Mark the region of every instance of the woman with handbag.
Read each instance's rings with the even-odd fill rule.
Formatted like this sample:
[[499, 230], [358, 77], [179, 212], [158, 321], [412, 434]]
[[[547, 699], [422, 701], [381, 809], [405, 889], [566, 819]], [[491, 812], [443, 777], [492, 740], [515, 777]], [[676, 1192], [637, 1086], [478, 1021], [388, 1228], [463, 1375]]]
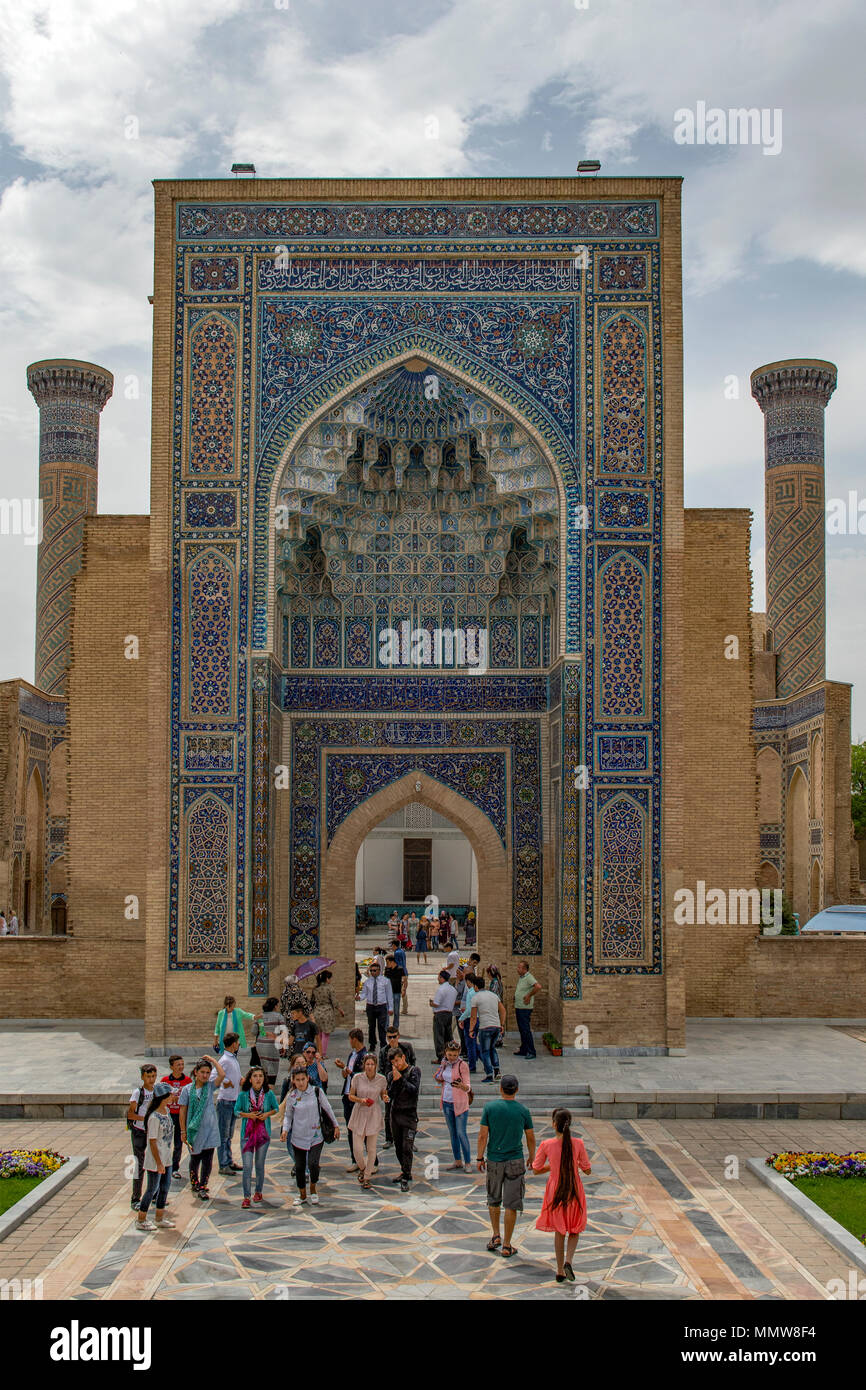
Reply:
[[443, 1060], [435, 1074], [435, 1079], [442, 1087], [440, 1102], [448, 1127], [454, 1161], [447, 1171], [462, 1171], [471, 1172], [471, 1155], [467, 1129], [469, 1107], [474, 1097], [470, 1084], [470, 1075], [467, 1063], [461, 1059], [459, 1042], [453, 1041], [447, 1044]]
[[320, 1203], [317, 1189], [322, 1149], [325, 1143], [331, 1143], [340, 1136], [334, 1113], [327, 1098], [319, 1088], [311, 1086], [306, 1068], [303, 1064], [292, 1072], [292, 1088], [286, 1096], [282, 1132], [286, 1139], [287, 1148], [294, 1157], [298, 1195], [292, 1204], [296, 1207], [307, 1205], [307, 1176], [309, 1171], [310, 1200], [315, 1206]]

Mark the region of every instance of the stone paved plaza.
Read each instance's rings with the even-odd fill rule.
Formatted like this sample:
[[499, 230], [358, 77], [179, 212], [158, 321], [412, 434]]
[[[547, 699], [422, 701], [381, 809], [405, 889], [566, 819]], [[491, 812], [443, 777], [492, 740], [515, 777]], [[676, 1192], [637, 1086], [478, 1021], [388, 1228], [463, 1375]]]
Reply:
[[[866, 1124], [588, 1121], [580, 1125], [594, 1169], [586, 1184], [590, 1220], [574, 1261], [578, 1284], [562, 1288], [553, 1281], [551, 1238], [534, 1230], [545, 1180], [529, 1179], [526, 1211], [518, 1224], [512, 1261], [488, 1253], [483, 1177], [444, 1173], [450, 1158], [444, 1126], [434, 1119], [421, 1121], [414, 1186], [404, 1196], [389, 1183], [397, 1170], [392, 1149], [381, 1154], [380, 1176], [368, 1194], [346, 1173], [347, 1151], [342, 1136], [324, 1158], [320, 1207], [294, 1210], [288, 1157], [279, 1144], [271, 1147], [262, 1210], [240, 1208], [240, 1180], [214, 1177], [211, 1204], [201, 1205], [180, 1182], [173, 1185], [170, 1212], [178, 1228], [142, 1238], [133, 1232], [125, 1170], [129, 1141], [120, 1121], [0, 1123], [0, 1147], [50, 1145], [70, 1154], [89, 1154], [90, 1164], [54, 1200], [5, 1239], [0, 1250], [3, 1277], [42, 1278], [44, 1296], [51, 1299], [190, 1298], [535, 1299], [827, 1299], [827, 1280], [847, 1276], [847, 1262], [793, 1210], [745, 1168], [745, 1159], [784, 1147], [864, 1147]], [[731, 1156], [738, 1158], [739, 1179], [727, 1180]], [[473, 1143], [480, 1113], [476, 1103], [469, 1131]], [[535, 1120], [539, 1138], [550, 1132], [539, 1114]]]
[[[47, 1205], [0, 1243], [0, 1277], [42, 1278], [45, 1297], [61, 1299], [387, 1298], [416, 1299], [826, 1299], [829, 1279], [849, 1277], [846, 1259], [746, 1167], [746, 1161], [783, 1148], [866, 1149], [866, 1120], [592, 1119], [580, 1110], [589, 1100], [574, 1094], [582, 1085], [596, 1095], [652, 1092], [826, 1094], [865, 1089], [866, 1027], [821, 1024], [696, 1021], [688, 1025], [686, 1057], [549, 1056], [542, 1047], [535, 1063], [511, 1058], [516, 1039], [508, 1038], [502, 1051], [503, 1069], [516, 1071], [539, 1138], [550, 1132], [550, 1112], [561, 1099], [577, 1110], [576, 1129], [586, 1140], [594, 1171], [586, 1182], [589, 1222], [575, 1256], [576, 1285], [560, 1287], [553, 1280], [552, 1237], [534, 1231], [545, 1179], [529, 1179], [526, 1209], [516, 1228], [517, 1255], [510, 1262], [489, 1253], [483, 1176], [450, 1174], [448, 1137], [435, 1105], [426, 1001], [434, 976], [413, 972], [404, 1034], [414, 1041], [424, 1078], [414, 1184], [405, 1196], [389, 1182], [397, 1170], [392, 1149], [381, 1154], [380, 1179], [367, 1194], [346, 1171], [348, 1156], [344, 1136], [324, 1155], [320, 1207], [296, 1210], [288, 1157], [280, 1143], [270, 1147], [263, 1208], [243, 1211], [239, 1179], [213, 1176], [211, 1204], [197, 1202], [182, 1183], [173, 1184], [171, 1210], [177, 1229], [142, 1238], [134, 1233], [129, 1206], [129, 1139], [120, 1113], [146, 1053], [142, 1023], [6, 1020], [0, 1026], [2, 1115], [17, 1101], [20, 1117], [0, 1119], [0, 1148], [46, 1145], [68, 1155], [88, 1155], [89, 1165]], [[116, 1102], [117, 1118], [69, 1119], [69, 1102], [98, 1095]], [[486, 1087], [478, 1083], [468, 1128], [473, 1152]], [[330, 1059], [345, 1053], [346, 1032], [332, 1035]], [[212, 1041], [200, 1039], [185, 1050], [188, 1061]]]

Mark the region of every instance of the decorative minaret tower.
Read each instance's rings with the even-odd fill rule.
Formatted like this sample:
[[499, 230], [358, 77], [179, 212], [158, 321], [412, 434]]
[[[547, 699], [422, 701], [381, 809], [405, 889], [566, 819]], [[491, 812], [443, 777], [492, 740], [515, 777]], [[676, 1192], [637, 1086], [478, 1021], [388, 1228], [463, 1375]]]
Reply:
[[825, 679], [826, 594], [825, 571], [824, 410], [837, 383], [836, 365], [823, 360], [795, 359], [762, 366], [751, 374], [751, 392], [762, 410], [765, 422], [765, 479], [767, 635], [776, 657], [776, 697], [791, 697]]
[[39, 494], [42, 501], [42, 538], [38, 550], [35, 684], [46, 693], [64, 694], [71, 632], [71, 603], [73, 579], [80, 568], [85, 516], [97, 513], [99, 415], [113, 391], [113, 375], [103, 368], [84, 361], [53, 359], [33, 363], [27, 370], [28, 386], [40, 410]]

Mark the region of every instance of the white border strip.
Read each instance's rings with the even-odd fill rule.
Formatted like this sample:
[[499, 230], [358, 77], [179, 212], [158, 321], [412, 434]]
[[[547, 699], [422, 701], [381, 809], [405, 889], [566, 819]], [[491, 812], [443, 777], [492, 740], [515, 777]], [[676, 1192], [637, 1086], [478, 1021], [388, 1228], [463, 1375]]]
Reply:
[[0, 1241], [10, 1234], [57, 1192], [89, 1164], [89, 1158], [85, 1156], [69, 1157], [62, 1167], [47, 1177], [8, 1210], [0, 1216]]
[[[746, 1166], [794, 1208], [834, 1246], [860, 1268], [866, 1271], [866, 1247], [844, 1227], [798, 1189], [786, 1178], [760, 1158], [748, 1158]], [[849, 1181], [857, 1183], [865, 1180], [855, 1178]]]

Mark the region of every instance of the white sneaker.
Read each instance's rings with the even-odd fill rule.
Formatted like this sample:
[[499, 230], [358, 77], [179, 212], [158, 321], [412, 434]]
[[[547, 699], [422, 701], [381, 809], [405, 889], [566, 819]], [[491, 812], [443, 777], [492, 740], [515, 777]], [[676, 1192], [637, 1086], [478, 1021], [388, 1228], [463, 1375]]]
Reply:
[[320, 1201], [319, 1197], [317, 1193], [310, 1194], [310, 1202], [315, 1205], [318, 1205]]
[[156, 1226], [157, 1229], [176, 1229], [176, 1223], [170, 1219], [165, 1218], [161, 1221], [157, 1221]]
[[142, 1222], [137, 1220], [134, 1225], [134, 1229], [139, 1233], [150, 1233], [156, 1230], [156, 1225], [148, 1220]]
[[307, 1205], [307, 1199], [296, 1196], [293, 1201], [293, 1207], [301, 1207]]

